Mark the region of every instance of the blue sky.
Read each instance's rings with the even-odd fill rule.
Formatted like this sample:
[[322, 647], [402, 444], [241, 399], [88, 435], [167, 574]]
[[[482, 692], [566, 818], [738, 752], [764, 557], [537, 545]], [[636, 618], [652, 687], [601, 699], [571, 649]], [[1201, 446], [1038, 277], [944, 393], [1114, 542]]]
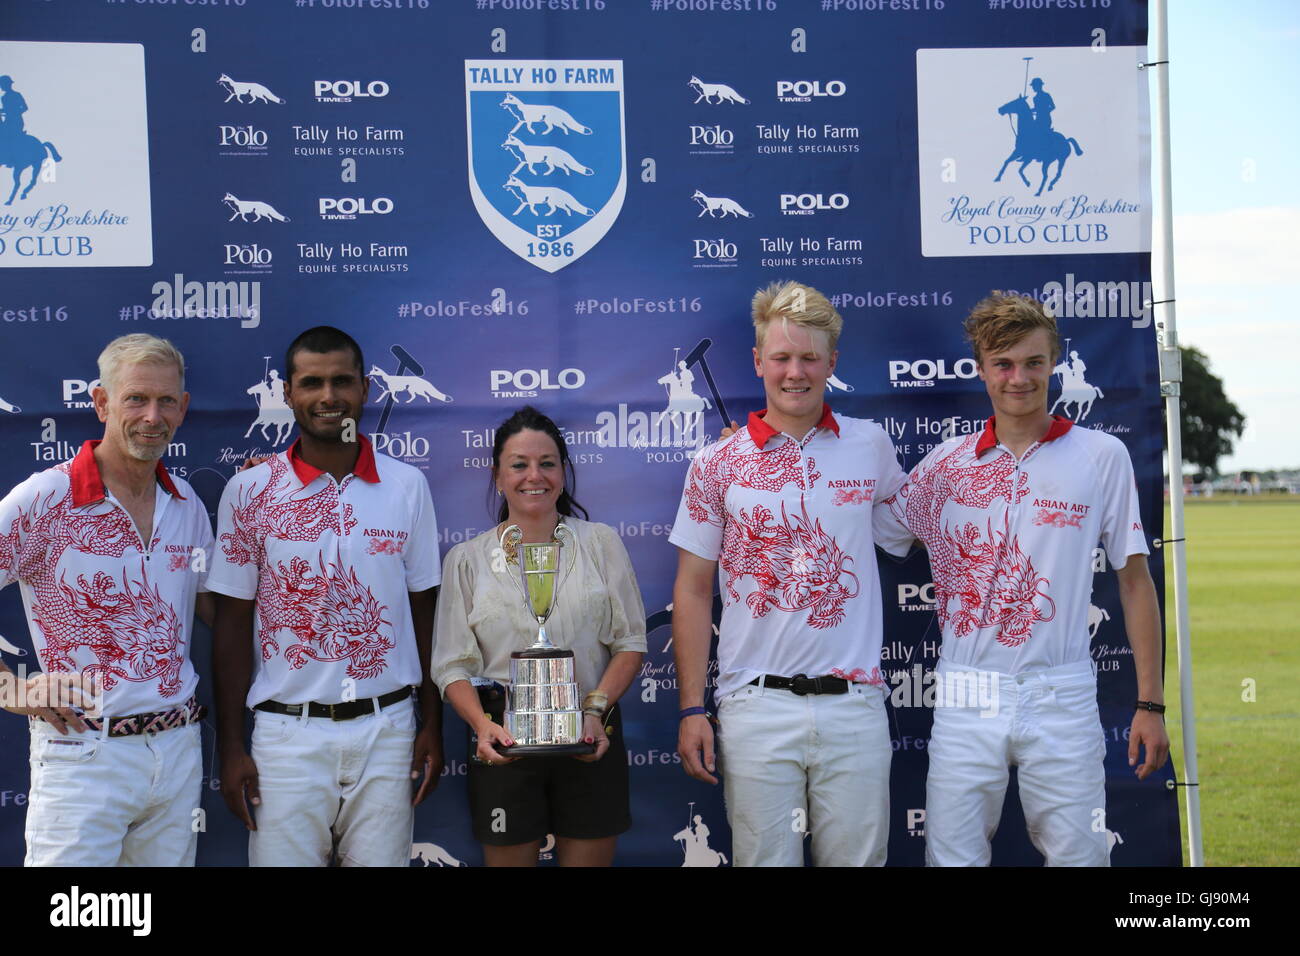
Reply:
[[1249, 418], [1248, 429], [1233, 455], [1219, 462], [1222, 471], [1300, 466], [1300, 325], [1291, 296], [1300, 285], [1300, 110], [1300, 4], [1292, 0], [1172, 0], [1169, 5], [1170, 99], [1177, 324], [1180, 342], [1206, 351], [1229, 396]]

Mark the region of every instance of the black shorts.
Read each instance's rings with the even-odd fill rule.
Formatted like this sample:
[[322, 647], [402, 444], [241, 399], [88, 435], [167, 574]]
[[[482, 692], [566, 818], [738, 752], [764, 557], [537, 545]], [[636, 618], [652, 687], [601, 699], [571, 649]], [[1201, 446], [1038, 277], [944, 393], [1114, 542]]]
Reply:
[[[594, 763], [582, 762], [570, 756], [520, 758], [510, 764], [486, 765], [471, 759], [468, 764], [468, 791], [474, 836], [480, 843], [496, 846], [509, 846], [543, 840], [547, 834], [574, 839], [599, 839], [623, 833], [630, 828], [628, 759], [622, 732], [620, 708], [616, 704], [606, 718], [606, 732], [611, 745], [602, 758]], [[485, 710], [499, 724], [503, 718], [504, 691], [496, 687], [479, 689]], [[471, 738], [469, 753], [473, 755], [475, 744]]]

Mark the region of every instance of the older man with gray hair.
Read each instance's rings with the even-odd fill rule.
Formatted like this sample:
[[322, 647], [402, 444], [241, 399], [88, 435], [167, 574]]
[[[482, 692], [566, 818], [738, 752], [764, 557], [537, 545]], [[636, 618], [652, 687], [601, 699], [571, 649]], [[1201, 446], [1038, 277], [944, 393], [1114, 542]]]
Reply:
[[199, 724], [202, 714], [194, 696], [197, 677], [188, 657], [195, 606], [210, 621], [210, 597], [202, 594], [214, 540], [206, 510], [188, 483], [169, 474], [160, 460], [187, 411], [183, 357], [169, 341], [137, 333], [113, 340], [98, 357], [100, 385], [93, 390], [94, 409], [104, 427], [103, 439], [87, 441], [73, 459], [29, 477], [0, 501], [0, 588], [17, 581], [42, 674], [16, 674], [0, 665], [0, 706], [31, 718], [31, 788], [26, 829], [26, 865], [161, 866], [194, 865], [202, 770]]

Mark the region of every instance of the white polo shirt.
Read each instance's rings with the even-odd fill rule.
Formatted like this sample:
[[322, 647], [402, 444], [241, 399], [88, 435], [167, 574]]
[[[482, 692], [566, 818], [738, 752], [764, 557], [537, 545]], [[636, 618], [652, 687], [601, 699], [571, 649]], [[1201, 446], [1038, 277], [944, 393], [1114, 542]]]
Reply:
[[152, 537], [146, 546], [130, 515], [104, 486], [93, 452], [100, 441], [86, 441], [74, 459], [30, 476], [0, 501], [0, 588], [17, 580], [36, 654], [43, 671], [99, 675], [104, 693], [102, 715], [116, 718], [180, 707], [194, 692], [198, 680], [189, 658], [196, 592], [203, 589], [213, 550], [212, 530], [205, 508], [190, 486], [157, 463]]
[[426, 590], [441, 582], [437, 527], [428, 484], [419, 469], [376, 453], [362, 435], [360, 455], [352, 473], [339, 482], [300, 459], [297, 440], [288, 451], [231, 478], [223, 493], [218, 514], [217, 553], [208, 584], [211, 590], [239, 599], [256, 600], [255, 629], [259, 654], [247, 702], [249, 708], [267, 699], [290, 705], [314, 701], [327, 704], [383, 695], [406, 685], [419, 686], [422, 676], [407, 593]]
[[719, 671], [716, 693], [720, 698], [760, 676], [839, 676], [861, 683], [879, 683], [883, 617], [870, 511], [874, 501], [894, 494], [905, 478], [887, 435], [875, 422], [833, 416], [828, 405], [817, 427], [801, 440], [773, 430], [760, 418], [764, 413], [751, 414], [747, 425], [725, 440], [705, 447], [693, 460], [670, 539], [675, 546], [717, 563], [724, 606], [718, 647]]
[[942, 658], [961, 666], [1011, 674], [1088, 660], [1090, 647], [1087, 619], [1092, 587], [1093, 549], [1101, 542], [1113, 567], [1124, 567], [1130, 555], [1149, 554], [1139, 514], [1138, 497], [1130, 454], [1119, 439], [1057, 417], [1042, 440], [1029, 447], [1019, 460], [996, 439], [994, 419], [990, 417], [982, 434], [954, 438], [934, 449], [912, 472], [902, 490], [875, 514], [876, 535], [882, 546], [896, 552], [915, 535], [929, 551], [943, 641]]

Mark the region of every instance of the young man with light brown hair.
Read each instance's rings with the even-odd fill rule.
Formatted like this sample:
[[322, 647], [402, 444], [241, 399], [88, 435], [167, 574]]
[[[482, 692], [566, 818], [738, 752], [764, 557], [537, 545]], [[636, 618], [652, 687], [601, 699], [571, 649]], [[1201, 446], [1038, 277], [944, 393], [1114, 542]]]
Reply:
[[1055, 319], [1031, 298], [995, 292], [975, 306], [963, 324], [994, 411], [981, 434], [955, 437], [938, 446], [912, 471], [902, 489], [874, 512], [876, 541], [894, 553], [918, 537], [929, 551], [942, 639], [926, 796], [926, 859], [931, 866], [988, 865], [1011, 766], [1018, 766], [1019, 793], [1031, 840], [1050, 865], [1109, 865], [1105, 806], [1104, 740], [1099, 719], [1087, 617], [1092, 588], [1094, 551], [1100, 541], [1118, 577], [1120, 599], [1137, 675], [1137, 699], [1129, 737], [1129, 760], [1142, 780], [1163, 765], [1169, 747], [1163, 723], [1160, 620], [1130, 456], [1118, 438], [1048, 414], [1048, 390], [1060, 347]]

